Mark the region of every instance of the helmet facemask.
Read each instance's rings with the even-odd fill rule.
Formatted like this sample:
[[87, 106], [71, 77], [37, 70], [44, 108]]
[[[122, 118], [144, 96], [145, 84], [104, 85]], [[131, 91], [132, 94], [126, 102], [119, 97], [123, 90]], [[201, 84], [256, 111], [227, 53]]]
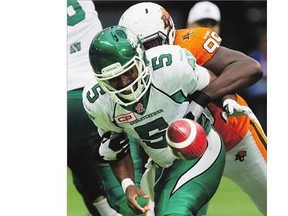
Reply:
[[122, 26], [111, 26], [99, 32], [92, 40], [89, 50], [89, 59], [96, 79], [104, 91], [108, 93], [111, 98], [117, 103], [124, 106], [130, 105], [140, 100], [141, 97], [145, 94], [149, 87], [151, 82], [151, 74], [152, 69], [147, 60], [142, 42], [138, 37], [126, 28]]
[[[103, 90], [107, 92], [115, 102], [121, 105], [127, 106], [139, 101], [142, 96], [146, 93], [151, 82], [150, 68], [144, 61], [142, 57], [134, 56], [131, 60], [124, 65], [123, 66], [118, 62], [108, 66], [102, 69], [101, 77], [96, 75], [99, 83], [102, 86]], [[121, 89], [116, 89], [110, 84], [109, 80], [116, 78], [126, 73], [133, 68], [134, 66], [137, 71], [137, 78], [125, 87]], [[130, 90], [130, 94], [123, 93]]]
[[162, 32], [160, 31], [156, 33], [155, 33], [144, 38], [142, 40], [143, 45], [146, 50], [160, 45], [169, 44], [169, 37]]

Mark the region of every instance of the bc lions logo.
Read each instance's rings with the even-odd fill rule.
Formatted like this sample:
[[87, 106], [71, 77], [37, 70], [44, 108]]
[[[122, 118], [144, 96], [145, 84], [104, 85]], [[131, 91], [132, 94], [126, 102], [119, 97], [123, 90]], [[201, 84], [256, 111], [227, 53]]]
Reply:
[[235, 158], [236, 156], [235, 161], [237, 160], [242, 161], [244, 161], [245, 156], [247, 155], [247, 151], [243, 150], [241, 151], [239, 151], [235, 156]]
[[[163, 8], [161, 8], [162, 14], [161, 20], [162, 19], [164, 23], [164, 29], [167, 29], [167, 34], [168, 36], [170, 32], [173, 28], [174, 24], [172, 19], [167, 11]], [[174, 34], [174, 33], [175, 32], [171, 33]]]
[[195, 32], [195, 30], [190, 30], [186, 33], [188, 34], [183, 35], [181, 39], [183, 40], [181, 41], [186, 41], [190, 40], [190, 35], [194, 34]]

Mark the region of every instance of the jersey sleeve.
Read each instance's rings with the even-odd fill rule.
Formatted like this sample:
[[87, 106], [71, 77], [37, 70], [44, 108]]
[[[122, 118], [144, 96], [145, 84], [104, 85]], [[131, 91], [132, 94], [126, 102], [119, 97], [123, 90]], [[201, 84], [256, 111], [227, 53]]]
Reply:
[[207, 69], [199, 65], [197, 65], [197, 71], [199, 75], [197, 85], [195, 90], [201, 90], [207, 86], [209, 84], [210, 80], [210, 76]]
[[197, 64], [202, 65], [206, 63], [216, 52], [218, 49], [220, 45], [222, 40], [217, 33], [213, 32], [212, 30], [208, 28], [198, 27], [199, 28], [195, 28], [181, 29], [176, 31], [176, 36], [174, 41], [174, 45], [178, 45], [188, 50], [194, 55], [197, 60]]
[[119, 160], [126, 156], [125, 155], [129, 153], [129, 142], [126, 133], [123, 132], [123, 129], [117, 126], [113, 122], [113, 118], [108, 114], [113, 112], [113, 104], [110, 103], [109, 97], [100, 87], [98, 83], [94, 80], [91, 80], [85, 87], [82, 95], [84, 108], [89, 117], [93, 122], [98, 129], [99, 134], [101, 137], [101, 144], [94, 148], [94, 155], [97, 160], [102, 161], [110, 161]]
[[109, 99], [109, 97], [100, 87], [96, 80], [92, 79], [88, 83], [85, 87], [82, 94], [83, 105], [85, 110], [89, 117], [98, 128], [99, 133], [101, 137], [105, 132], [106, 132], [110, 131], [118, 133], [120, 133], [124, 130], [113, 123], [113, 117], [109, 115], [109, 113], [113, 113], [114, 106]]
[[[207, 69], [203, 67], [198, 65], [194, 56], [187, 49], [176, 46], [162, 45], [149, 50], [148, 49], [147, 56], [153, 56], [151, 61], [153, 66], [154, 62], [156, 70], [154, 68], [152, 81], [154, 84], [158, 83], [161, 89], [165, 92], [169, 92], [168, 94], [178, 91], [182, 91], [186, 96], [193, 93], [197, 90], [201, 90], [208, 85], [210, 80], [210, 76]], [[169, 83], [169, 85], [166, 84]]]
[[[182, 73], [181, 72], [182, 79], [181, 77], [182, 82], [179, 82], [183, 85], [183, 89], [188, 89], [188, 94], [192, 94], [194, 92], [198, 90], [201, 90], [208, 85], [210, 80], [210, 76], [208, 70], [205, 68], [197, 64], [197, 62], [195, 58], [191, 52], [184, 48], [182, 48], [183, 53], [183, 58], [184, 62], [179, 64], [179, 67]], [[190, 68], [189, 70], [189, 66], [194, 69], [192, 73], [195, 74], [193, 78], [193, 76], [191, 76], [191, 70]]]

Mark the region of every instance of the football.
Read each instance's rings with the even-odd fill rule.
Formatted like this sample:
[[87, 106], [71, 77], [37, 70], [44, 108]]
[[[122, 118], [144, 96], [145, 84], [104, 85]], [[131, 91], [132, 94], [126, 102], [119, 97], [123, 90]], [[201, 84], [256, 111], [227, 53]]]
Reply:
[[182, 119], [178, 119], [172, 122], [169, 126], [166, 131], [166, 140], [169, 148], [172, 153], [178, 158], [184, 160], [190, 160], [195, 159], [201, 157], [204, 153], [207, 147], [206, 133], [200, 124], [193, 120], [184, 118]]

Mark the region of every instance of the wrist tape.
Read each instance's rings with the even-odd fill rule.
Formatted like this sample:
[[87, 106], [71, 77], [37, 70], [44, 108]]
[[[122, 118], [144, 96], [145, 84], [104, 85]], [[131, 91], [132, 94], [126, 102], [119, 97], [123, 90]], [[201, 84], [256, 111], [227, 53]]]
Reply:
[[130, 179], [132, 178], [126, 178], [122, 180], [121, 185], [123, 189], [124, 193], [126, 193], [126, 190], [128, 186], [133, 185], [134, 185], [134, 182]]
[[206, 105], [212, 101], [210, 97], [205, 93], [201, 91], [198, 91], [197, 89], [197, 91], [192, 94], [193, 95], [188, 95], [189, 102], [194, 101], [204, 108], [204, 107], [208, 106]]

